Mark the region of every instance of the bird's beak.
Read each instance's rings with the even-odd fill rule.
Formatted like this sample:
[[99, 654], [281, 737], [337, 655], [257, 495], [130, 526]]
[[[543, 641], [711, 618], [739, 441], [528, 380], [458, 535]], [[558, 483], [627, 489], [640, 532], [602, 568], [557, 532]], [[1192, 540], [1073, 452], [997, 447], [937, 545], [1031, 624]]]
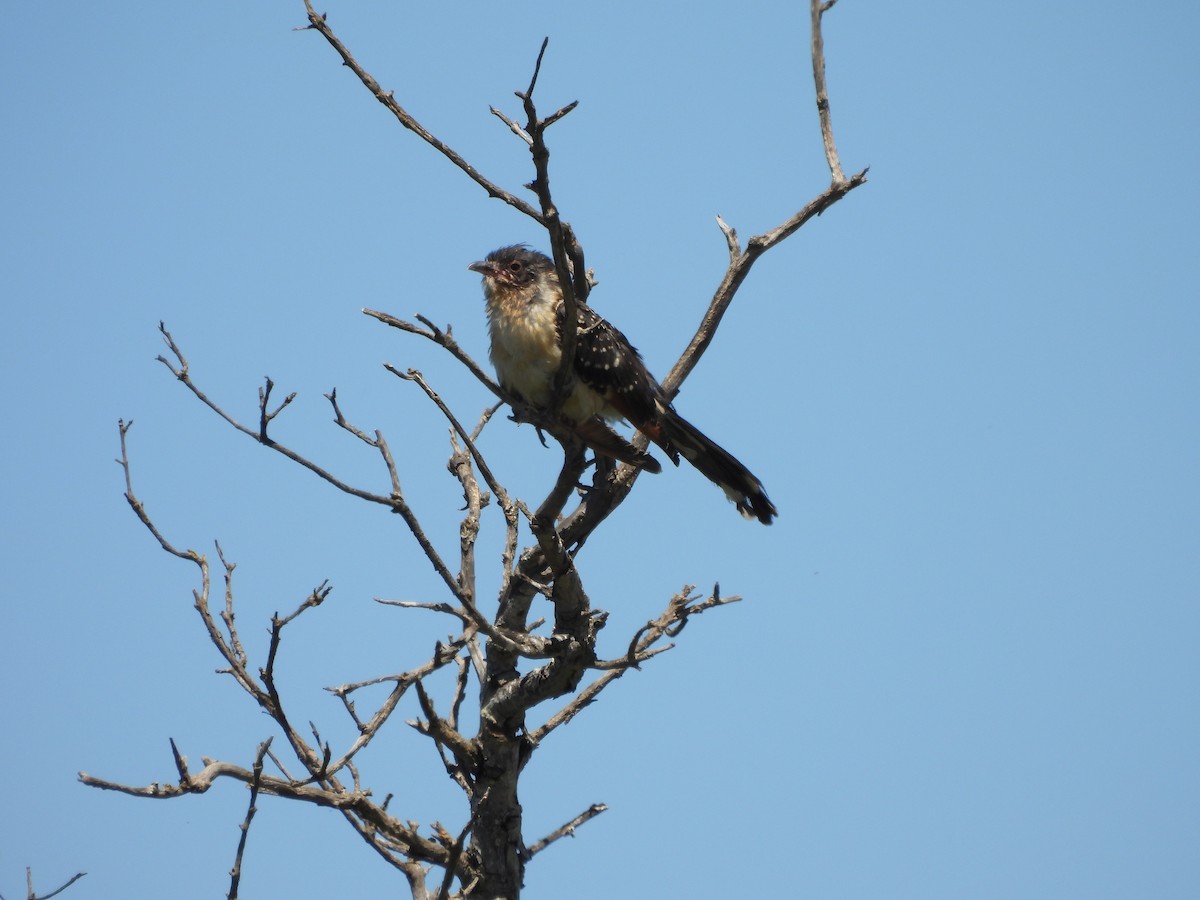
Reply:
[[492, 263], [485, 261], [479, 261], [471, 263], [467, 268], [470, 270], [477, 272], [486, 277], [494, 277], [496, 273], [496, 269]]

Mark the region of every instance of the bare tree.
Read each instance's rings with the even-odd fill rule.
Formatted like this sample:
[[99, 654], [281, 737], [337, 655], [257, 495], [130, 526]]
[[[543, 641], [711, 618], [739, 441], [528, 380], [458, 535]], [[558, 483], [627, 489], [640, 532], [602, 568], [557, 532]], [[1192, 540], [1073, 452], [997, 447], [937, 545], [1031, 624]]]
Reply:
[[[384, 601], [400, 607], [431, 610], [454, 622], [454, 637], [436, 643], [429, 658], [401, 672], [332, 687], [359, 734], [350, 744], [334, 749], [312, 725], [306, 733], [291, 720], [275, 682], [276, 657], [286, 625], [326, 600], [330, 586], [321, 583], [290, 612], [272, 617], [267, 659], [252, 663], [239, 637], [234, 614], [234, 566], [216, 545], [217, 573], [204, 553], [176, 547], [155, 525], [133, 488], [127, 439], [131, 423], [120, 422], [121, 456], [128, 504], [164, 550], [197, 566], [194, 606], [229, 675], [274, 722], [288, 749], [277, 755], [269, 738], [259, 746], [250, 766], [207, 759], [197, 771], [171, 741], [177, 781], [137, 787], [79, 774], [85, 784], [142, 797], [167, 798], [204, 792], [222, 777], [247, 784], [250, 799], [231, 873], [229, 898], [237, 897], [247, 837], [259, 795], [269, 794], [336, 810], [382, 858], [406, 875], [414, 900], [451, 897], [518, 898], [528, 861], [606, 809], [596, 803], [542, 839], [526, 843], [517, 792], [520, 775], [544, 740], [582, 711], [613, 681], [668, 649], [691, 618], [740, 599], [685, 586], [627, 640], [623, 654], [608, 660], [597, 655], [597, 638], [607, 615], [593, 608], [574, 562], [590, 536], [632, 490], [640, 470], [590, 457], [577, 438], [557, 426], [554, 410], [525, 410], [457, 344], [452, 334], [419, 315], [415, 324], [372, 309], [363, 311], [381, 322], [439, 344], [499, 399], [472, 427], [465, 426], [417, 370], [389, 372], [418, 386], [452, 426], [450, 468], [465, 498], [457, 560], [441, 556], [402, 491], [400, 468], [382, 432], [362, 430], [344, 416], [335, 391], [327, 395], [337, 425], [378, 453], [389, 487], [382, 492], [354, 486], [271, 436], [271, 425], [296, 396], [277, 398], [270, 378], [259, 391], [258, 420], [244, 424], [226, 412], [193, 379], [187, 358], [165, 326], [159, 325], [168, 350], [159, 360], [200, 401], [237, 430], [319, 476], [338, 490], [398, 513], [444, 585], [448, 598], [440, 602]], [[523, 108], [520, 119], [491, 109], [532, 154], [534, 205], [495, 184], [417, 121], [357, 61], [307, 0], [308, 22], [395, 118], [487, 191], [545, 228], [569, 311], [587, 300], [590, 282], [583, 249], [551, 194], [547, 130], [575, 108], [574, 102], [543, 117], [535, 105], [535, 92], [546, 46], [544, 42], [528, 85], [516, 94]], [[426, 828], [395, 814], [366, 787], [356, 762], [411, 690], [422, 716], [409, 724], [432, 743], [467, 803], [455, 830], [436, 822]], [[729, 264], [688, 346], [662, 383], [673, 398], [714, 338], [722, 318], [757, 259], [865, 181], [866, 170], [846, 178], [837, 156], [825, 82], [821, 19], [837, 0], [811, 0], [812, 60], [820, 127], [831, 183], [787, 220], [741, 245], [735, 229], [717, 217], [728, 246]], [[552, 490], [533, 509], [508, 493], [476, 445], [481, 431], [504, 402], [561, 441], [563, 462]], [[495, 616], [481, 613], [476, 587], [476, 544], [486, 507], [498, 508], [505, 535]], [[386, 699], [364, 716], [354, 702], [361, 688], [390, 684]], [[453, 691], [435, 702], [425, 680], [444, 667], [454, 671]], [[564, 361], [556, 382], [560, 400], [569, 385], [573, 324], [563, 331]], [[464, 722], [463, 703], [472, 688], [478, 692], [478, 721]], [[530, 620], [539, 595], [549, 600], [553, 621]], [[535, 722], [530, 713], [561, 697], [566, 701]], [[522, 547], [525, 525], [534, 539]]]

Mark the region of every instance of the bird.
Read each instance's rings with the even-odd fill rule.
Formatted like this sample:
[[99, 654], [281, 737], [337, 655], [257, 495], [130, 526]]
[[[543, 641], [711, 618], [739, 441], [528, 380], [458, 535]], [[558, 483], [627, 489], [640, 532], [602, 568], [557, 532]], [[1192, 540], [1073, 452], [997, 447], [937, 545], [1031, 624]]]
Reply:
[[[653, 473], [662, 471], [658, 460], [621, 438], [605, 424], [606, 420], [625, 420], [665, 452], [677, 467], [681, 456], [725, 493], [744, 517], [770, 525], [777, 512], [758, 478], [732, 455], [680, 416], [627, 337], [585, 303], [576, 302], [577, 324], [572, 383], [559, 408], [559, 419], [594, 451]], [[490, 340], [490, 358], [502, 388], [535, 410], [548, 411], [555, 398], [554, 382], [562, 360], [562, 327], [565, 321], [565, 305], [555, 265], [548, 256], [523, 244], [499, 248], [467, 268], [481, 275]]]

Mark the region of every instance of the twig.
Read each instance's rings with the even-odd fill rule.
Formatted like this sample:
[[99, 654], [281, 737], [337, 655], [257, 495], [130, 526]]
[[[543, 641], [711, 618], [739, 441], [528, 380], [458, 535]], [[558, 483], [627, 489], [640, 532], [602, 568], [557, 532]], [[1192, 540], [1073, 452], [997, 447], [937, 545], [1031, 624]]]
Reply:
[[[160, 331], [177, 362], [173, 364], [162, 355], [156, 358], [202, 402], [238, 431], [260, 442], [317, 475], [343, 492], [386, 507], [400, 515], [436, 572], [457, 597], [461, 594], [457, 581], [428, 538], [414, 512], [400, 493], [396, 492], [388, 496], [380, 495], [349, 485], [316, 464], [287, 447], [267, 437], [264, 429], [274, 414], [267, 415], [266, 410], [272, 384], [268, 378], [268, 389], [260, 392], [260, 430], [256, 431], [240, 423], [205, 395], [191, 379], [187, 362], [164, 324], [160, 322]], [[178, 551], [170, 550], [177, 555], [182, 555]]]
[[835, 184], [845, 181], [834, 140], [826, 82], [822, 29], [823, 14], [833, 7], [837, 0], [811, 0], [810, 9], [813, 76], [822, 137], [828, 165]]
[[575, 829], [608, 809], [607, 805], [600, 803], [595, 803], [570, 821], [538, 841], [528, 848], [525, 855], [526, 860], [531, 858], [551, 844], [565, 836], [574, 837]]
[[307, 610], [321, 605], [333, 590], [327, 579], [316, 587], [300, 605], [291, 613], [279, 620], [279, 626], [281, 627], [289, 623]]
[[461, 347], [453, 337], [450, 329], [443, 330], [434, 325], [426, 317], [418, 315], [417, 319], [427, 327], [423, 328], [389, 314], [363, 307], [362, 313], [399, 330], [420, 336], [437, 344], [447, 350], [462, 364], [489, 390], [504, 402], [512, 405], [519, 402], [492, 379]]
[[181, 786], [188, 786], [190, 783], [190, 778], [187, 767], [187, 761], [186, 757], [182, 756], [173, 738], [169, 740], [177, 771], [179, 775]]
[[730, 247], [731, 261], [693, 337], [676, 363], [662, 383], [664, 390], [673, 398], [709, 346], [724, 315], [757, 259], [764, 253], [797, 231], [812, 218], [819, 215], [847, 194], [867, 181], [865, 169], [850, 178], [833, 183], [790, 218], [775, 228], [749, 239], [745, 252], [736, 252], [736, 232], [718, 216], [717, 221]]
[[304, 0], [310, 24], [306, 28], [318, 31], [341, 57], [343, 61], [377, 99], [382, 104], [393, 114], [403, 127], [411, 131], [449, 160], [486, 191], [490, 197], [499, 199], [543, 225], [543, 217], [534, 207], [498, 186], [483, 176], [458, 153], [426, 129], [396, 101], [391, 91], [384, 91], [375, 79], [363, 69], [329, 27], [325, 16], [316, 13], [309, 0]]
[[484, 423], [491, 416], [486, 414], [473, 433], [467, 431], [439, 395], [428, 384], [420, 371], [412, 368], [403, 373], [389, 364], [384, 364], [385, 369], [401, 379], [417, 384], [431, 401], [435, 404], [449, 422], [457, 436], [461, 438], [489, 488], [501, 506], [507, 506], [510, 502], [507, 491], [495, 476], [479, 450], [475, 442]]
[[[386, 836], [387, 840], [403, 847], [405, 852], [438, 865], [444, 865], [449, 855], [437, 842], [421, 837], [414, 828], [389, 815], [371, 801], [368, 793], [325, 788], [278, 778], [263, 773], [260, 777], [260, 792], [342, 811], [376, 850], [382, 850], [377, 840], [378, 834]], [[201, 772], [193, 773], [188, 786], [154, 783], [143, 787], [133, 786], [94, 777], [80, 771], [78, 776], [81, 783], [92, 787], [150, 799], [169, 799], [189, 794], [204, 794], [218, 778], [230, 778], [250, 785], [256, 777], [252, 771], [231, 763], [209, 760]]]
[[[355, 755], [367, 746], [389, 718], [410, 686], [441, 668], [456, 658], [463, 642], [459, 640], [446, 645], [438, 642], [432, 657], [422, 665], [399, 675], [386, 676], [325, 689], [342, 699], [359, 729], [359, 735], [349, 748], [335, 761], [328, 765], [329, 774], [336, 773], [343, 767], [348, 765]], [[365, 724], [357, 718], [347, 696], [358, 689], [392, 680], [396, 684], [384, 702]]]
[[229, 900], [237, 900], [243, 860], [250, 825], [257, 811], [256, 803], [261, 784], [264, 758], [268, 752], [272, 738], [269, 738], [259, 745], [252, 771], [253, 776], [250, 786], [250, 794], [247, 812], [243, 821], [240, 826], [240, 834], [234, 863], [230, 873], [231, 879], [230, 889], [227, 896]]
[[523, 127], [513, 119], [508, 116], [502, 111], [491, 105], [489, 109], [491, 113], [505, 123], [514, 134], [528, 146], [532, 147], [533, 143], [533, 139]]
[[390, 507], [395, 507], [394, 497], [375, 494], [349, 485], [314, 463], [283, 445], [269, 438], [265, 433], [264, 419], [268, 423], [280, 412], [281, 407], [271, 414], [266, 411], [273, 382], [267, 378], [267, 389], [259, 389], [260, 406], [259, 429], [252, 429], [232, 417], [207, 396], [191, 379], [188, 363], [164, 323], [160, 321], [159, 330], [176, 361], [172, 363], [167, 357], [160, 355], [156, 358], [205, 405], [238, 431], [280, 453], [344, 492], [370, 502]]
[[131, 471], [127, 451], [127, 433], [132, 428], [133, 421], [119, 420], [121, 456], [117, 461], [123, 468], [126, 485], [125, 498], [139, 519], [166, 552], [181, 559], [189, 560], [197, 565], [201, 570], [204, 582], [207, 583], [208, 573], [206, 560], [199, 554], [191, 550], [181, 551], [177, 549], [167, 540], [150, 519], [141, 501], [135, 496], [131, 481]]
[[88, 873], [84, 872], [78, 872], [59, 887], [47, 894], [39, 896], [35, 892], [33, 884], [32, 871], [31, 867], [26, 867], [27, 885], [27, 900], [49, 900], [69, 887]]
[[418, 726], [418, 730], [428, 735], [440, 746], [445, 746], [454, 756], [457, 770], [464, 775], [474, 770], [477, 748], [474, 743], [463, 736], [445, 719], [438, 715], [422, 682], [419, 678], [414, 684], [422, 712], [427, 719], [426, 728]]
[[697, 603], [691, 593], [694, 586], [687, 585], [672, 597], [663, 613], [656, 619], [649, 621], [636, 632], [625, 655], [617, 660], [594, 660], [589, 667], [600, 670], [604, 670], [604, 674], [580, 691], [563, 707], [538, 728], [528, 732], [528, 738], [535, 746], [554, 730], [566, 724], [593, 702], [604, 689], [630, 669], [637, 669], [641, 663], [670, 649], [673, 644], [657, 648], [653, 647], [663, 636], [676, 637], [692, 615], [697, 615], [712, 608], [739, 602], [741, 597], [720, 597], [719, 586], [714, 585], [713, 593], [705, 600]]
[[864, 169], [847, 179], [843, 173], [837, 152], [831, 122], [825, 74], [825, 61], [821, 27], [823, 14], [837, 2], [811, 0], [812, 62], [821, 135], [832, 180], [829, 186], [790, 218], [775, 228], [749, 239], [745, 252], [740, 251], [735, 230], [717, 215], [717, 222], [726, 239], [730, 257], [729, 266], [709, 305], [694, 336], [662, 384], [669, 397], [674, 397], [711, 342], [724, 314], [758, 257], [794, 233], [815, 216], [819, 215], [851, 191], [865, 183], [868, 169]]
[[393, 496], [400, 496], [402, 492], [397, 468], [387, 443], [380, 431], [376, 430], [372, 438], [348, 421], [344, 416], [337, 401], [336, 388], [324, 396], [331, 402], [335, 415], [335, 423], [381, 453], [390, 479]]
[[[166, 552], [178, 558], [190, 561], [199, 568], [201, 584], [199, 589], [193, 591], [194, 606], [200, 615], [210, 639], [230, 666], [222, 671], [232, 675], [244, 689], [261, 702], [258, 689], [234, 647], [221, 633], [212, 616], [209, 603], [211, 585], [209, 564], [206, 557], [193, 550], [181, 551], [174, 547], [159, 530], [148, 515], [143, 504], [133, 492], [130, 466], [127, 450], [127, 434], [132, 424], [120, 420], [121, 457], [118, 461], [124, 470], [127, 491], [125, 497], [138, 518]], [[236, 636], [231, 615], [226, 624], [235, 640]], [[180, 369], [186, 376], [186, 361], [181, 361]]]
[[292, 403], [297, 396], [296, 392], [289, 393], [272, 412], [269, 408], [270, 396], [274, 387], [274, 381], [268, 376], [265, 380], [265, 386], [258, 390], [260, 412], [258, 437], [261, 443], [269, 445], [272, 441], [268, 436], [268, 428], [270, 423], [288, 406]]
[[448, 614], [458, 619], [465, 625], [470, 623], [470, 618], [463, 609], [444, 602], [430, 602], [395, 600], [380, 598], [374, 598], [375, 602], [381, 605], [413, 609], [423, 609]]
[[221, 614], [222, 619], [226, 626], [231, 650], [241, 666], [245, 667], [249, 663], [235, 626], [235, 614], [233, 604], [232, 576], [237, 564], [226, 561], [218, 540], [213, 542], [219, 559], [225, 570], [225, 604]]

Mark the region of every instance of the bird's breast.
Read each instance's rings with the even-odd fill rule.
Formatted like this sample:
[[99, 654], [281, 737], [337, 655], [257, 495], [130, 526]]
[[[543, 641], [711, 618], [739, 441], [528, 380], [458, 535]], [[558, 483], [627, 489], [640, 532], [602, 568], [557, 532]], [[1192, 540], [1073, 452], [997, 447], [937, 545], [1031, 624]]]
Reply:
[[[533, 406], [547, 407], [552, 399], [554, 379], [560, 365], [561, 354], [555, 306], [549, 304], [531, 303], [521, 309], [514, 309], [512, 305], [498, 303], [489, 305], [490, 356], [501, 384]], [[577, 381], [574, 388], [563, 404], [562, 412], [569, 420], [580, 421], [605, 411], [607, 404], [603, 398]]]

